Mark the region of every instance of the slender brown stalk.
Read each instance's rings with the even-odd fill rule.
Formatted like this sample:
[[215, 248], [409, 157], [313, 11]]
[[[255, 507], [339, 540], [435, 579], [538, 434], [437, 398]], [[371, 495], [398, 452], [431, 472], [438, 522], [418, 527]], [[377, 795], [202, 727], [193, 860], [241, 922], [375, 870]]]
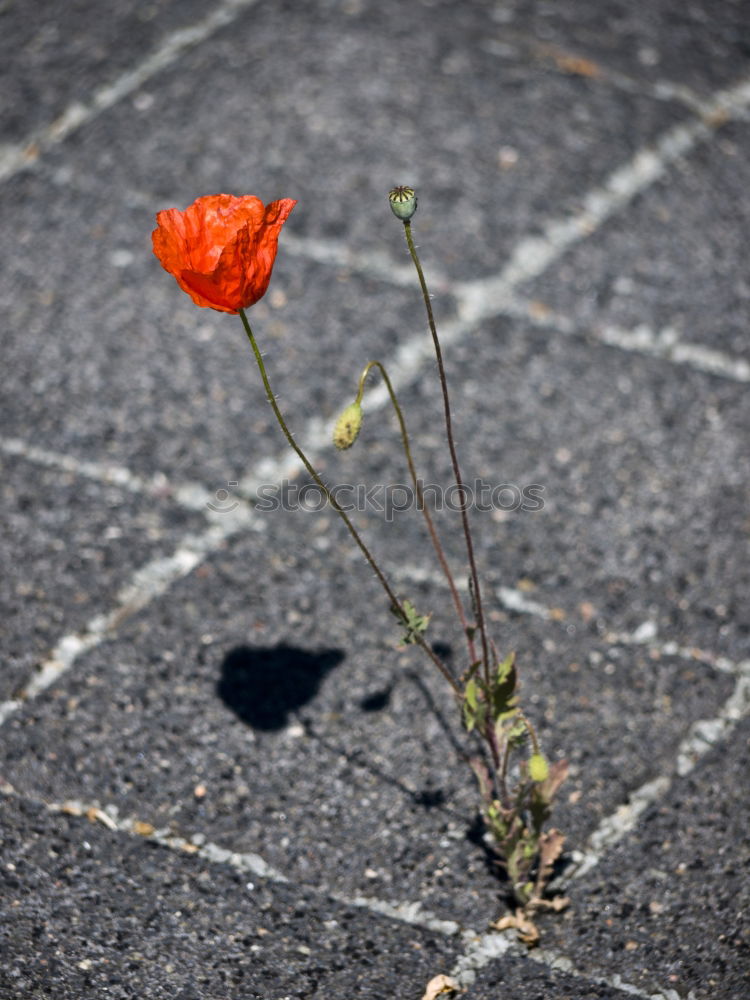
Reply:
[[471, 630], [449, 565], [428, 507], [425, 503], [423, 490], [416, 471], [403, 412], [390, 379], [384, 366], [378, 360], [368, 361], [360, 377], [356, 403], [361, 402], [366, 378], [372, 368], [377, 367], [384, 381], [397, 417], [408, 467], [414, 485], [418, 508], [423, 514], [431, 541], [438, 560], [449, 587], [453, 601], [467, 641], [467, 646], [471, 664], [476, 661], [476, 652]]
[[460, 470], [453, 432], [451, 410], [447, 383], [441, 349], [427, 285], [412, 236], [410, 220], [403, 223], [408, 248], [418, 275], [436, 355], [443, 399], [447, 439], [454, 477], [460, 498], [460, 510], [476, 611], [477, 627], [480, 633], [485, 681], [489, 686], [490, 676], [489, 647], [483, 610], [480, 586], [467, 510], [467, 494]]
[[[353, 523], [293, 437], [283, 416], [273, 393], [262, 356], [248, 321], [245, 311], [241, 309], [239, 314], [254, 354], [258, 366], [269, 403], [289, 445], [293, 449], [332, 507], [343, 521], [352, 538], [371, 567], [384, 590], [392, 606], [402, 619], [406, 622], [407, 616], [402, 604], [396, 595], [374, 557]], [[445, 665], [421, 636], [417, 632], [412, 639], [430, 658], [450, 685], [457, 696], [461, 694], [459, 686]]]

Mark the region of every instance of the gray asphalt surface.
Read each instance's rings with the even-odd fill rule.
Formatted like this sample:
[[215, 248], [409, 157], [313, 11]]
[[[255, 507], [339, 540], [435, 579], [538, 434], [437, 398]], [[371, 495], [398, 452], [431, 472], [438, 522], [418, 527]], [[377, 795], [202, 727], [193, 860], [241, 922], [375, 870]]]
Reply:
[[[453, 975], [468, 999], [745, 1000], [750, 994], [748, 746], [750, 742], [750, 460], [750, 287], [744, 253], [750, 217], [750, 8], [744, 0], [485, 0], [412, 2], [227, 0], [223, 3], [11, 0], [0, 7], [0, 200], [3, 233], [0, 290], [6, 375], [0, 393], [2, 668], [0, 672], [0, 998], [420, 999], [432, 976]], [[542, 947], [530, 953], [489, 924], [507, 912], [506, 889], [488, 860], [454, 705], [443, 681], [398, 639], [378, 584], [329, 512], [299, 509], [300, 475], [271, 416], [238, 318], [195, 307], [150, 253], [155, 212], [216, 192], [295, 198], [267, 296], [249, 312], [284, 412], [332, 484], [383, 486], [408, 482], [393, 421], [373, 380], [361, 440], [350, 454], [332, 452], [330, 423], [353, 396], [363, 363], [378, 357], [396, 380], [425, 483], [449, 483], [440, 400], [420, 294], [386, 192], [405, 182], [420, 192], [414, 227], [443, 337], [465, 479], [507, 489], [472, 517], [489, 618], [500, 647], [517, 649], [525, 702], [550, 756], [572, 763], [554, 820], [566, 833], [565, 914], [540, 918]], [[447, 595], [415, 511], [377, 511], [382, 494], [355, 515], [401, 594], [434, 614], [430, 632], [458, 672], [464, 665]], [[437, 514], [451, 562], [464, 566], [455, 511]], [[539, 511], [505, 508], [530, 485], [541, 489]], [[285, 481], [290, 510], [259, 508]]]

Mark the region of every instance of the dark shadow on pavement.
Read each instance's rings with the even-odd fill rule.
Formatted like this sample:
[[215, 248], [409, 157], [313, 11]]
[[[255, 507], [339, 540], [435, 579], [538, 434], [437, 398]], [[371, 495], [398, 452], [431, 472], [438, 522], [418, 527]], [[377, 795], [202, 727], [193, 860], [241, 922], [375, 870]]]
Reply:
[[314, 652], [282, 644], [272, 648], [241, 646], [230, 650], [223, 660], [221, 677], [217, 684], [217, 693], [226, 705], [245, 723], [257, 730], [270, 731], [281, 730], [288, 722], [289, 714], [310, 702], [316, 695], [325, 676], [343, 661], [344, 653], [338, 648]]

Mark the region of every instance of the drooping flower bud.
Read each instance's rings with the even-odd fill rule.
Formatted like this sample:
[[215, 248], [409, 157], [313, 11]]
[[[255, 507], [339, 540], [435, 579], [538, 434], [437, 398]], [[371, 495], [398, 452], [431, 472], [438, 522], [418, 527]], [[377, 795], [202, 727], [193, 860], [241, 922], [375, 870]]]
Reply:
[[393, 189], [389, 192], [389, 200], [391, 208], [395, 216], [402, 221], [409, 221], [414, 214], [417, 208], [417, 197], [413, 188], [406, 186], [400, 186]]
[[531, 756], [529, 763], [529, 774], [532, 780], [536, 782], [541, 782], [546, 780], [549, 774], [549, 767], [546, 759], [542, 754], [536, 753]]
[[345, 408], [337, 419], [333, 433], [333, 443], [338, 450], [346, 450], [354, 444], [360, 431], [363, 418], [363, 411], [359, 402], [354, 402]]

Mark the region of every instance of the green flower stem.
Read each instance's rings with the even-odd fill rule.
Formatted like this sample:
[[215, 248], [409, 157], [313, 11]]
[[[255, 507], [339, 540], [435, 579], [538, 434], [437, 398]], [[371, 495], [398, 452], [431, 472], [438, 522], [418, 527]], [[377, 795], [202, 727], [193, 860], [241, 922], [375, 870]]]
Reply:
[[411, 232], [411, 224], [408, 220], [403, 223], [409, 251], [418, 275], [436, 355], [444, 406], [447, 439], [455, 481], [460, 497], [460, 510], [476, 610], [477, 627], [480, 633], [485, 680], [488, 686], [490, 682], [490, 667], [488, 642], [479, 581], [467, 510], [467, 495], [460, 470], [453, 433], [450, 403], [441, 349], [427, 285]]
[[[394, 592], [372, 554], [351, 520], [326, 485], [307, 457], [294, 439], [282, 414], [272, 390], [263, 359], [244, 310], [240, 309], [239, 314], [254, 354], [262, 379], [268, 401], [281, 428], [290, 446], [297, 455], [332, 507], [343, 521], [354, 541], [371, 567], [382, 586], [392, 606], [405, 621], [407, 616], [402, 604]], [[444, 664], [420, 635], [414, 635], [414, 641], [430, 658], [450, 685], [457, 696], [461, 694], [459, 686]]]
[[356, 402], [360, 404], [363, 396], [365, 381], [370, 371], [375, 367], [379, 370], [386, 386], [399, 423], [403, 446], [409, 470], [415, 490], [418, 506], [424, 516], [431, 541], [442, 570], [449, 586], [455, 608], [467, 640], [470, 662], [475, 662], [476, 656], [475, 647], [463, 606], [451, 571], [429, 510], [424, 501], [424, 493], [416, 472], [408, 434], [402, 409], [399, 403], [393, 386], [385, 368], [378, 360], [368, 361], [360, 377]]

